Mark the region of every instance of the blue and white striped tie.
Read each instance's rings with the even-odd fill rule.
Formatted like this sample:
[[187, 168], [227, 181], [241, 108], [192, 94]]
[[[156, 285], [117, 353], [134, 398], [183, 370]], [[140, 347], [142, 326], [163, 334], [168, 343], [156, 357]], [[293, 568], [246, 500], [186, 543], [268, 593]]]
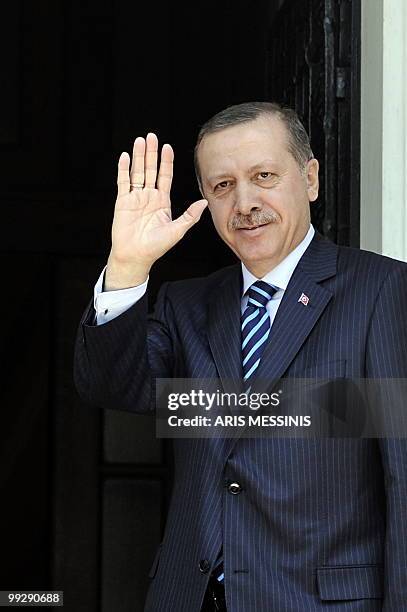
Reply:
[[[278, 289], [261, 280], [259, 280], [252, 284], [248, 291], [248, 302], [241, 319], [242, 341], [243, 377], [245, 393], [249, 393], [251, 386], [250, 382], [257, 369], [269, 335], [271, 325], [269, 315], [266, 306], [274, 294]], [[215, 563], [212, 574], [221, 584], [224, 580], [223, 561], [223, 551], [222, 548]]]
[[270, 317], [266, 308], [267, 304], [277, 290], [276, 288], [263, 281], [259, 280], [252, 284], [248, 291], [248, 301], [247, 306], [242, 316], [242, 357], [244, 388], [246, 392], [250, 392], [251, 385], [250, 382], [256, 372], [270, 332]]

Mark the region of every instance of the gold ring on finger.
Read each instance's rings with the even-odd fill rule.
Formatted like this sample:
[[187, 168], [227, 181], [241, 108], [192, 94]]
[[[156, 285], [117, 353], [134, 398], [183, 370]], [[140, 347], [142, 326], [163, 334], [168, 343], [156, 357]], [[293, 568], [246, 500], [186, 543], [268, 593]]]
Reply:
[[138, 183], [133, 183], [135, 184], [130, 183], [130, 186], [133, 188], [143, 189], [144, 188], [144, 184]]

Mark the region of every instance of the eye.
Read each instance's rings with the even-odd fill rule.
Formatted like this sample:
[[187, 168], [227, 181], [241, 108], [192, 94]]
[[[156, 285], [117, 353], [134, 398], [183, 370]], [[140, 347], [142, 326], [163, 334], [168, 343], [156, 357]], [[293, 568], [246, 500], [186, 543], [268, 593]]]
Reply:
[[271, 178], [274, 176], [273, 173], [266, 171], [261, 171], [263, 172], [259, 172], [257, 176], [264, 180], [266, 180]]
[[217, 188], [224, 189], [229, 185], [229, 181], [223, 181], [221, 182], [215, 186], [214, 190], [215, 190], [219, 189]]

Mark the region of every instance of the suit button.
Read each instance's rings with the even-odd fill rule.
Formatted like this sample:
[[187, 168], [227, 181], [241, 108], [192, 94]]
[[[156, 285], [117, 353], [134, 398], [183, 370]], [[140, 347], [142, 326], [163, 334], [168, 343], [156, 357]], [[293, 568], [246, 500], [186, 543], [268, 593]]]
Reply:
[[204, 574], [208, 573], [208, 572], [210, 568], [210, 562], [206, 559], [202, 559], [204, 560], [200, 560], [198, 566], [199, 564], [199, 570]]
[[242, 488], [240, 484], [236, 482], [231, 482], [228, 486], [228, 492], [234, 495], [239, 494], [242, 490]]

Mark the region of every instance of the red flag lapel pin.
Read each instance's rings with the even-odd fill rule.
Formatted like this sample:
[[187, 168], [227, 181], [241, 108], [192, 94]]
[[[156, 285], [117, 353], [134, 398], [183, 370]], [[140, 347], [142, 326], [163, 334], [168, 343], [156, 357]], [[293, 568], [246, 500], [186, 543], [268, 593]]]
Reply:
[[309, 298], [306, 294], [302, 293], [298, 300], [298, 302], [302, 303], [305, 306], [307, 306], [309, 302]]

